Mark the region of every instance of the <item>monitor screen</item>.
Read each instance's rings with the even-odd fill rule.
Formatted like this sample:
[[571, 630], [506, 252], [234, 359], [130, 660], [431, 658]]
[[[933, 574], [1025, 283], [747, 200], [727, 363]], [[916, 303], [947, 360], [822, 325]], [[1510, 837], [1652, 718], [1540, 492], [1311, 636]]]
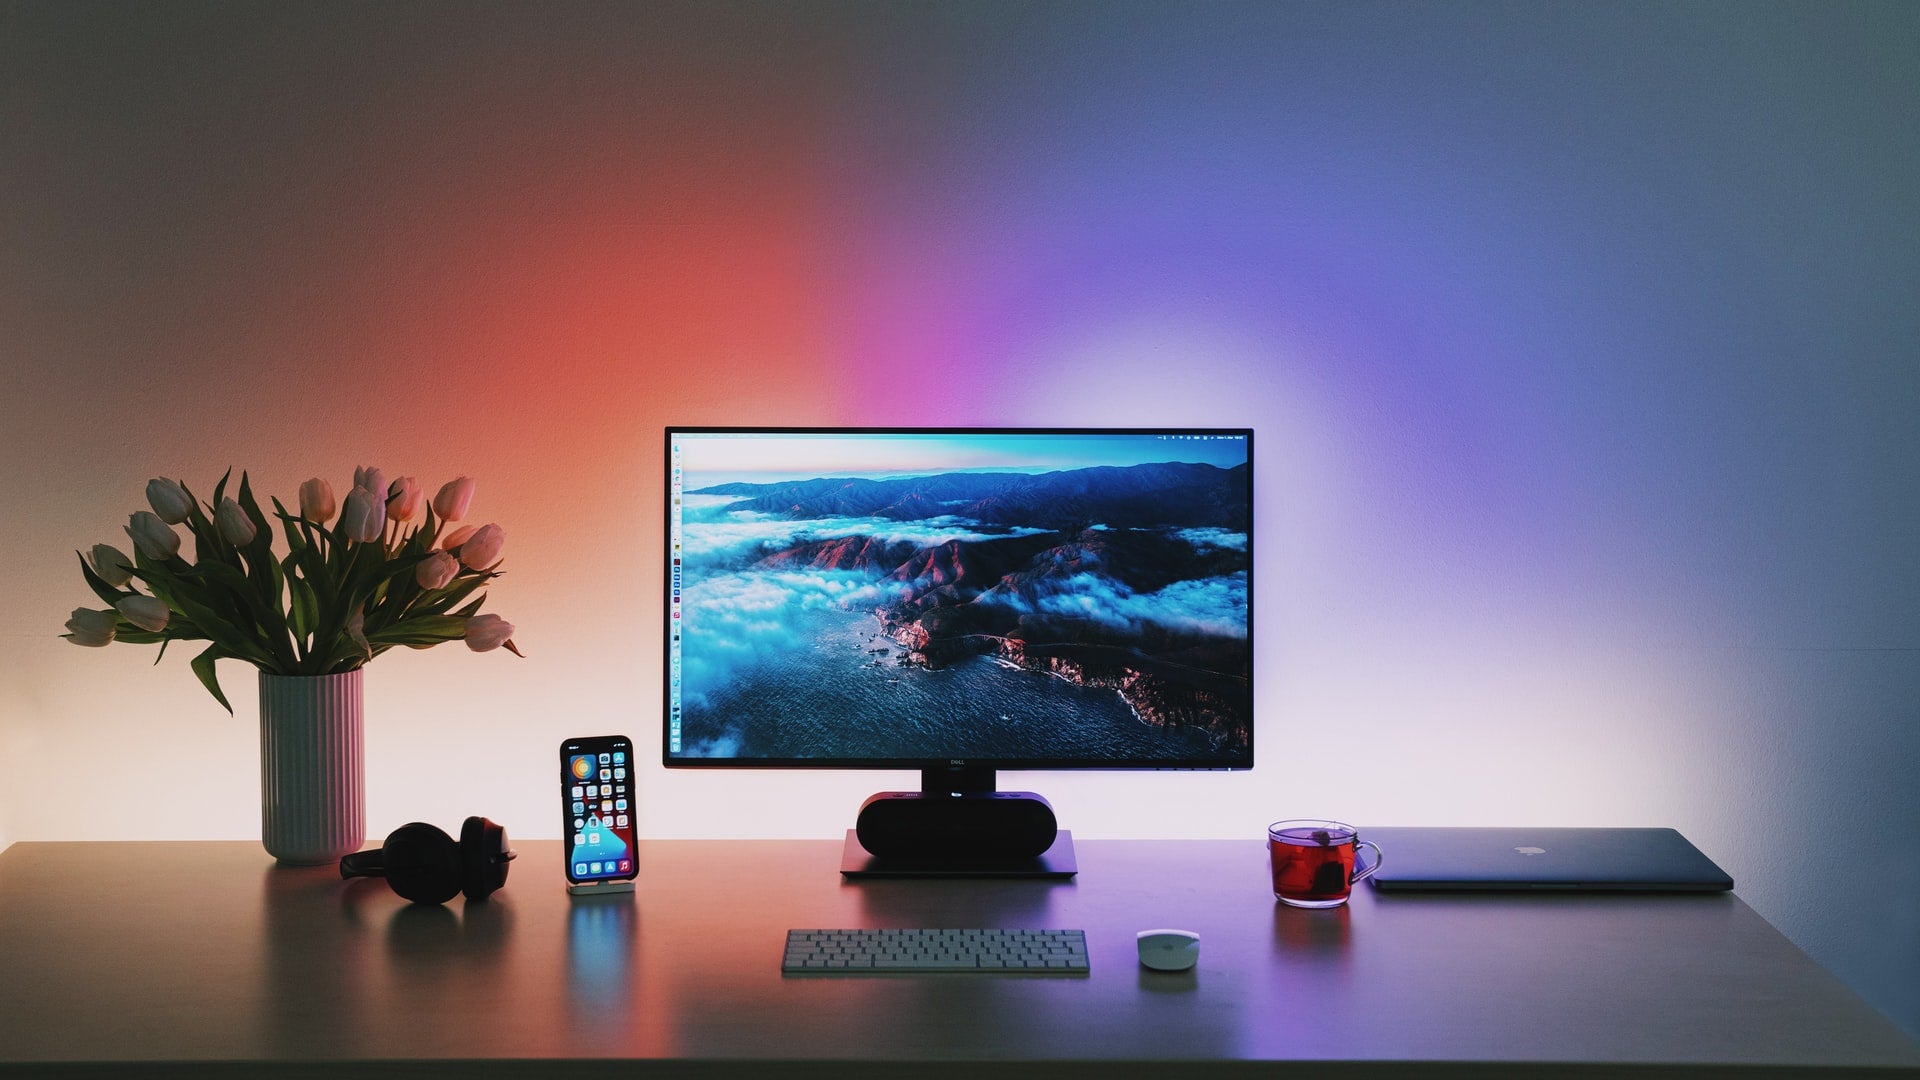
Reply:
[[1114, 430], [745, 429], [667, 429], [666, 763], [675, 766], [814, 766], [851, 768], [1249, 768], [1252, 763], [1252, 432], [1246, 429]]

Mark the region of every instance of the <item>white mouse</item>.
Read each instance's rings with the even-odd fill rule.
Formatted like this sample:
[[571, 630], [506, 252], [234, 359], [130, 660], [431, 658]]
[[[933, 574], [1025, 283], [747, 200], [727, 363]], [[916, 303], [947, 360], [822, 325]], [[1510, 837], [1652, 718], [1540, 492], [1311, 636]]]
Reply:
[[1195, 932], [1176, 929], [1152, 929], [1137, 933], [1137, 945], [1140, 961], [1147, 968], [1164, 971], [1183, 971], [1192, 968], [1197, 962], [1199, 951], [1199, 935]]

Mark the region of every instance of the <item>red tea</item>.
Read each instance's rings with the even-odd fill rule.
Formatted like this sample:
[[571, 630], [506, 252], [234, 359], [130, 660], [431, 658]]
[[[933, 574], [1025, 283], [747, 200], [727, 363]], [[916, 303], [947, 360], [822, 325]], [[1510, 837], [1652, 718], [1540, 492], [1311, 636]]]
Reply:
[[1269, 844], [1274, 894], [1282, 900], [1305, 905], [1336, 904], [1346, 899], [1351, 890], [1356, 848], [1354, 833], [1348, 830], [1298, 826], [1278, 830], [1269, 834]]

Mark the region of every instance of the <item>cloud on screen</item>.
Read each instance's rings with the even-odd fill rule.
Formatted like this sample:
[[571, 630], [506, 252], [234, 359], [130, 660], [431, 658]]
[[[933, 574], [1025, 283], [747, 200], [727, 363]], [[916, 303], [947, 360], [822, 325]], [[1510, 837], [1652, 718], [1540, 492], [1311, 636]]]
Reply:
[[1245, 552], [1248, 545], [1248, 535], [1244, 532], [1212, 527], [1200, 527], [1174, 530], [1173, 535], [1185, 540], [1202, 553], [1212, 549], [1224, 549]]
[[843, 570], [718, 574], [689, 584], [682, 593], [681, 664], [683, 703], [690, 707], [707, 707], [709, 690], [730, 685], [736, 672], [814, 646], [796, 614], [812, 610], [858, 606], [862, 597], [879, 595], [867, 575]]
[[1114, 579], [1091, 573], [1074, 574], [1030, 605], [1020, 598], [999, 592], [983, 595], [982, 600], [1047, 614], [1072, 617], [1119, 630], [1134, 630], [1147, 623], [1178, 632], [1228, 638], [1245, 638], [1248, 596], [1247, 577], [1244, 572], [1225, 576], [1179, 581], [1149, 593], [1138, 593]]
[[1045, 530], [1023, 528], [983, 533], [976, 521], [956, 516], [941, 516], [911, 521], [871, 517], [839, 517], [793, 520], [767, 514], [725, 509], [739, 499], [727, 496], [683, 496], [681, 538], [683, 557], [711, 562], [724, 562], [780, 551], [800, 543], [857, 536], [872, 537], [888, 543], [907, 542], [920, 549], [954, 540], [973, 541], [1006, 535], [1024, 535]]

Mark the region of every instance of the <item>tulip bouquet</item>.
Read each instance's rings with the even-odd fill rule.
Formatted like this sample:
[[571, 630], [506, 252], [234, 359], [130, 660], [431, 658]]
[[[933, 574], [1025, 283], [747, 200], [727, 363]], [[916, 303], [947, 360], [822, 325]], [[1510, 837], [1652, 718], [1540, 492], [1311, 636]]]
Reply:
[[[429, 503], [414, 477], [387, 480], [379, 469], [361, 468], [339, 511], [329, 482], [317, 478], [300, 485], [297, 516], [271, 500], [288, 552], [275, 555], [273, 526], [257, 503], [244, 472], [235, 497], [226, 493], [231, 471], [215, 486], [212, 501], [200, 505], [182, 483], [162, 477], [150, 481], [145, 492], [152, 509], [134, 512], [126, 528], [135, 550], [131, 558], [110, 544], [99, 544], [79, 558], [85, 581], [109, 608], [75, 610], [63, 636], [78, 645], [99, 647], [118, 641], [165, 646], [176, 640], [204, 640], [211, 644], [190, 662], [193, 672], [220, 703], [233, 711], [215, 676], [216, 659], [239, 659], [278, 675], [328, 675], [354, 670], [395, 645], [423, 648], [459, 639], [481, 653], [503, 646], [521, 656], [511, 639], [513, 626], [494, 614], [478, 614], [486, 595], [475, 595], [498, 571], [505, 536], [498, 524], [462, 525], [476, 486], [467, 476], [446, 483]], [[194, 562], [183, 559], [177, 526], [184, 524], [194, 539]]]

